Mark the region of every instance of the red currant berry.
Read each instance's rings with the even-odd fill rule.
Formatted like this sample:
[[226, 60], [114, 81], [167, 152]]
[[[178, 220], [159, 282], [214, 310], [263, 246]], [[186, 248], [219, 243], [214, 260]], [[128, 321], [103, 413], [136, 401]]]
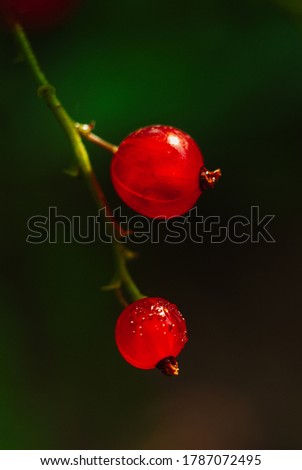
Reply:
[[160, 368], [166, 375], [178, 375], [178, 365], [176, 358], [181, 351], [188, 340], [185, 320], [175, 305], [162, 298], [148, 298], [138, 300], [126, 307], [117, 320], [115, 332], [115, 337], [118, 348], [125, 360], [135, 367], [142, 369], [152, 369], [156, 367]]
[[160, 125], [155, 125], [140, 129], [126, 137], [122, 142], [113, 157], [111, 165], [111, 175], [113, 184], [118, 194], [127, 205], [140, 214], [150, 217], [171, 217], [181, 215], [193, 207], [204, 189], [209, 186], [213, 186], [215, 182], [220, 176], [220, 169], [212, 173], [205, 169], [203, 157], [194, 140], [186, 133], [173, 127]]
[[0, 11], [7, 19], [11, 23], [18, 21], [25, 26], [29, 28], [43, 28], [54, 25], [66, 17], [76, 3], [76, 0], [0, 0]]

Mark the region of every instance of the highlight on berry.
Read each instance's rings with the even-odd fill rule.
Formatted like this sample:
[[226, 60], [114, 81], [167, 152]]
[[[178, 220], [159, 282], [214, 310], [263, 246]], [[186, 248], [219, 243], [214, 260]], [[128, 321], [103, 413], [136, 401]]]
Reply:
[[116, 191], [125, 204], [138, 213], [151, 218], [166, 218], [179, 216], [187, 212], [193, 207], [204, 190], [208, 187], [212, 188], [221, 176], [220, 169], [211, 172], [205, 168], [203, 155], [194, 140], [186, 133], [171, 126], [159, 125], [154, 125], [137, 130], [126, 137], [114, 153], [111, 164], [111, 178]]

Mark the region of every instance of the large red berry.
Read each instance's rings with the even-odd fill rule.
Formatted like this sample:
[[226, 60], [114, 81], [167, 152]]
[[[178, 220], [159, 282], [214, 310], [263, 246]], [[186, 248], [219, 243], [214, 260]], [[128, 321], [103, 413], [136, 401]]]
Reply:
[[181, 351], [188, 340], [185, 320], [175, 305], [162, 298], [151, 298], [147, 297], [136, 301], [125, 308], [125, 309], [118, 318], [115, 331], [115, 337], [118, 348], [125, 360], [135, 367], [142, 369], [152, 369], [156, 367], [160, 368], [166, 375], [178, 375], [178, 366], [176, 358]]
[[193, 207], [205, 187], [213, 185], [220, 175], [220, 169], [212, 173], [205, 169], [203, 157], [198, 147], [192, 138], [184, 132], [173, 127], [160, 125], [155, 125], [140, 129], [124, 139], [113, 157], [111, 165], [111, 175], [113, 184], [120, 197], [127, 205], [140, 214], [150, 217], [171, 217], [181, 215]]
[[44, 28], [55, 24], [64, 18], [71, 10], [74, 6], [77, 0], [0, 0], [0, 11], [7, 19], [10, 22], [18, 21], [25, 26], [31, 28]]

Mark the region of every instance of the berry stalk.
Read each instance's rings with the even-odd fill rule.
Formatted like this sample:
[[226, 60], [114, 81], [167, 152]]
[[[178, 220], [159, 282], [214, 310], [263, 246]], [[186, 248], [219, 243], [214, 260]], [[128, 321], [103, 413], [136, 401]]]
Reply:
[[86, 124], [75, 123], [75, 125], [79, 133], [89, 141], [105, 149], [114, 154], [118, 149], [118, 146], [115, 145], [92, 133], [92, 131], [94, 128], [94, 123]]
[[[55, 88], [49, 83], [39, 64], [24, 30], [19, 22], [12, 25], [13, 33], [18, 46], [24, 57], [36, 83], [38, 96], [42, 97], [52, 112], [63, 129], [72, 146], [78, 168], [85, 179], [88, 187], [98, 207], [102, 209], [106, 207], [104, 218], [108, 217], [109, 222], [113, 221], [112, 212], [101, 187], [94, 173], [87, 150], [83, 143], [82, 138], [83, 130], [68, 114], [57, 97]], [[113, 236], [113, 246], [116, 260], [117, 272], [115, 280], [107, 289], [114, 289], [123, 306], [124, 300], [121, 291], [123, 286], [127, 293], [132, 300], [137, 300], [145, 297], [138, 289], [127, 268], [128, 252], [119, 242], [115, 240], [120, 238], [123, 233], [116, 220], [114, 224], [108, 224], [111, 228]], [[111, 144], [104, 142], [110, 147], [116, 148]]]

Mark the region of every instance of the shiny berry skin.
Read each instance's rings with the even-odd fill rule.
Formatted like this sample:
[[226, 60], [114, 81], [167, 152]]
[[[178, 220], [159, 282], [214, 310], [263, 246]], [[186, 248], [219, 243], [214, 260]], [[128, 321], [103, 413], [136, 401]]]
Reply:
[[[161, 217], [173, 217], [183, 214], [192, 208], [206, 186], [211, 185], [202, 175], [205, 171], [203, 157], [198, 147], [192, 138], [184, 132], [171, 126], [155, 125], [140, 129], [126, 137], [119, 146], [113, 157], [111, 164], [111, 178], [116, 191], [123, 201], [131, 208], [137, 212], [150, 218]], [[220, 171], [215, 176], [213, 183], [220, 175]], [[213, 172], [208, 173], [213, 179]]]
[[17, 21], [26, 27], [32, 29], [46, 28], [55, 25], [67, 16], [73, 8], [77, 2], [77, 0], [0, 0], [0, 11], [7, 19], [11, 23]]
[[181, 351], [188, 340], [185, 320], [175, 305], [162, 298], [152, 297], [147, 297], [136, 301], [125, 308], [117, 320], [115, 332], [115, 337], [118, 348], [125, 360], [135, 367], [142, 369], [152, 369], [156, 367], [160, 368], [166, 375], [178, 375], [178, 366], [176, 358]]

